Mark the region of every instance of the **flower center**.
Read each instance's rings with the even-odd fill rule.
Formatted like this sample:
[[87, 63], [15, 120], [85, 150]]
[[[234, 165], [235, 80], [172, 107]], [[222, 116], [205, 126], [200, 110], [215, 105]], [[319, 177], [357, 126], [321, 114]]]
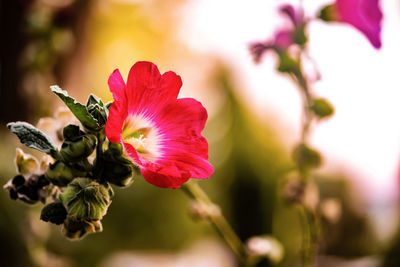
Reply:
[[124, 141], [132, 145], [140, 155], [150, 161], [154, 161], [157, 157], [159, 153], [158, 144], [158, 137], [156, 128], [152, 124], [151, 122], [138, 115], [129, 115], [125, 121], [123, 125], [121, 136]]

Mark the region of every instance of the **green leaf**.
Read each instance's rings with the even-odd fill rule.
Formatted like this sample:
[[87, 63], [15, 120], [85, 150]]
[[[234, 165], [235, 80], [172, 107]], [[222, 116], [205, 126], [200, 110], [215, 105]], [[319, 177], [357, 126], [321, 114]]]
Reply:
[[97, 120], [90, 114], [85, 106], [75, 100], [74, 98], [70, 97], [66, 91], [61, 89], [59, 86], [55, 85], [51, 86], [50, 85], [51, 90], [57, 95], [60, 97], [60, 98], [67, 106], [75, 116], [82, 124], [86, 129], [91, 130], [97, 131], [101, 128], [99, 125]]
[[30, 124], [25, 122], [13, 122], [7, 124], [7, 126], [11, 132], [17, 135], [21, 143], [31, 148], [36, 149], [47, 154], [52, 155], [56, 150], [56, 148], [49, 137], [44, 133]]

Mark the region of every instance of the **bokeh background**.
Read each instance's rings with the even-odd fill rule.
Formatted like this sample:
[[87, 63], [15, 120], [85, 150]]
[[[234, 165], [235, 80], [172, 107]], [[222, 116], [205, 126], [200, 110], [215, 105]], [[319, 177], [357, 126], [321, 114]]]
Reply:
[[[61, 103], [49, 90], [49, 85], [57, 84], [83, 103], [91, 92], [108, 101], [112, 99], [106, 83], [109, 75], [117, 67], [126, 78], [130, 67], [138, 60], [153, 61], [162, 72], [173, 70], [183, 78], [183, 87], [179, 97], [192, 97], [201, 101], [208, 111], [209, 117], [204, 133], [209, 142], [210, 160], [216, 170], [215, 175], [199, 184], [221, 208], [243, 241], [255, 235], [266, 234], [275, 236], [285, 246], [285, 256], [279, 266], [297, 266], [301, 240], [300, 223], [296, 209], [282, 201], [282, 184], [292, 169], [291, 148], [300, 140], [301, 98], [294, 84], [274, 70], [277, 58], [268, 53], [261, 65], [255, 65], [248, 51], [249, 43], [269, 37], [281, 20], [276, 11], [280, 4], [290, 2], [296, 4], [300, 1], [156, 0], [17, 0], [2, 2], [1, 80], [0, 181], [2, 185], [16, 174], [14, 163], [15, 147], [22, 147], [5, 126], [7, 122], [21, 120], [36, 124], [40, 117], [50, 116]], [[383, 14], [383, 48], [376, 51], [358, 31], [343, 24], [328, 25], [317, 21], [312, 22], [308, 30], [310, 41], [310, 54], [323, 77], [315, 85], [315, 93], [332, 101], [336, 111], [334, 117], [319, 124], [313, 132], [311, 142], [324, 155], [324, 165], [314, 173], [320, 189], [320, 205], [327, 207], [327, 215], [322, 217], [323, 225], [320, 266], [399, 266], [400, 244], [399, 210], [400, 114], [400, 83], [398, 70], [400, 39], [400, 1], [381, 1]], [[6, 191], [0, 192], [0, 222], [1, 266], [238, 266], [230, 251], [206, 222], [193, 221], [189, 214], [189, 202], [182, 191], [159, 189], [138, 178], [130, 188], [116, 189], [116, 196], [103, 223], [104, 233], [91, 235], [78, 243], [63, 239], [59, 227], [39, 221], [41, 205], [32, 207], [10, 200]], [[302, 4], [310, 17], [327, 1], [303, 0]], [[336, 212], [334, 221], [328, 218], [332, 202]], [[27, 152], [38, 155], [35, 151], [23, 148]], [[259, 266], [269, 266], [268, 261]]]

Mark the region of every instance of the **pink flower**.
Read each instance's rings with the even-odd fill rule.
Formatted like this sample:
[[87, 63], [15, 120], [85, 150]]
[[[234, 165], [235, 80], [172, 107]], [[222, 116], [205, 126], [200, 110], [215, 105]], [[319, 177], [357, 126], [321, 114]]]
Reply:
[[304, 23], [304, 17], [303, 10], [299, 8], [299, 9], [296, 10], [293, 6], [289, 4], [286, 4], [279, 7], [279, 9], [280, 13], [287, 16], [291, 21], [293, 25], [293, 26], [297, 27]]
[[108, 83], [114, 99], [105, 128], [106, 135], [110, 142], [123, 144], [126, 152], [133, 162], [138, 165], [145, 180], [154, 185], [164, 188], [178, 188], [190, 178], [206, 179], [210, 177], [214, 170], [208, 160], [208, 142], [201, 134], [207, 119], [207, 111], [199, 102], [191, 98], [184, 98], [176, 99], [182, 85], [181, 77], [170, 71], [161, 75], [156, 65], [150, 62], [141, 61], [133, 65], [128, 76], [126, 85], [118, 69], [110, 75]]
[[343, 22], [349, 23], [364, 34], [375, 48], [381, 48], [381, 23], [383, 15], [379, 6], [379, 0], [336, 0], [337, 19]]
[[295, 37], [297, 31], [304, 31], [305, 22], [304, 15], [302, 9], [295, 9], [291, 4], [287, 4], [279, 7], [279, 11], [285, 18], [289, 19], [289, 23], [287, 23], [282, 27], [275, 31], [274, 35], [269, 39], [263, 42], [255, 42], [250, 44], [249, 48], [255, 62], [259, 63], [264, 53], [270, 49], [274, 49], [279, 52], [280, 51], [286, 51], [291, 45], [296, 43], [300, 44], [304, 40], [296, 40]]
[[294, 43], [293, 38], [294, 33], [293, 30], [288, 30], [284, 29], [276, 32], [275, 33], [273, 42], [273, 46], [277, 47], [278, 49], [285, 50], [289, 48], [289, 46], [293, 44]]

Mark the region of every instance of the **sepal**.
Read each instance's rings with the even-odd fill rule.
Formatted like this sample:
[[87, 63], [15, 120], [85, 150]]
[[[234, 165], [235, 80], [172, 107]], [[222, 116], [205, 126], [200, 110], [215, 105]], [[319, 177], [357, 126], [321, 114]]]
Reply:
[[91, 233], [102, 232], [103, 229], [100, 221], [92, 221], [78, 220], [72, 217], [68, 216], [64, 223], [62, 227], [62, 232], [65, 237], [71, 240], [79, 240], [86, 236], [86, 235]]

